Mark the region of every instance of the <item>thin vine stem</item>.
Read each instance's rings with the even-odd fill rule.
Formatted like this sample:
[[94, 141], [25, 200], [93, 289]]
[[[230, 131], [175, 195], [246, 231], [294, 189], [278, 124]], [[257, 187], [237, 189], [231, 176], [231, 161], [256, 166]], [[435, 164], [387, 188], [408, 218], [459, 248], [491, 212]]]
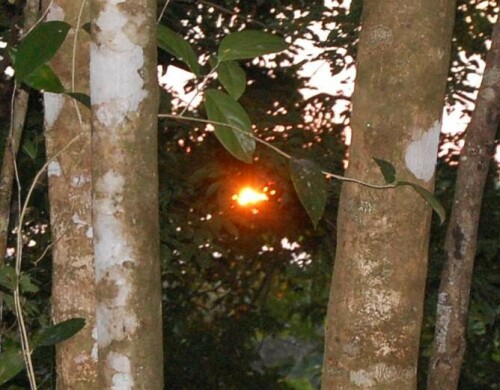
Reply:
[[188, 102], [186, 106], [184, 108], [179, 115], [179, 117], [182, 117], [192, 104], [198, 95], [202, 92], [211, 76], [217, 71], [219, 64], [218, 62], [203, 79], [201, 83], [196, 86], [195, 92], [193, 96]]
[[[170, 119], [187, 121], [228, 127], [245, 135], [262, 144], [287, 159], [292, 159], [293, 157], [289, 154], [283, 151], [277, 147], [253, 134], [245, 131], [233, 125], [221, 122], [198, 118], [189, 117], [181, 115], [165, 114], [159, 114], [158, 117], [170, 118]], [[326, 177], [331, 177], [340, 181], [355, 183], [373, 189], [391, 189], [397, 187], [397, 183], [380, 185], [369, 183], [353, 178], [342, 176], [323, 170], [321, 171]]]

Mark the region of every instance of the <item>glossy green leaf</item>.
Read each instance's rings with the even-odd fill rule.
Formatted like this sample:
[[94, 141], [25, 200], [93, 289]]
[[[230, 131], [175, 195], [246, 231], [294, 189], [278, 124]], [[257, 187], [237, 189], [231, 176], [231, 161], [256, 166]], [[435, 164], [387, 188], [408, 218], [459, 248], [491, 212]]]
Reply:
[[74, 318], [59, 323], [55, 325], [47, 327], [42, 330], [34, 337], [33, 341], [33, 345], [37, 347], [40, 346], [48, 346], [57, 344], [68, 339], [74, 335], [82, 329], [85, 325], [85, 319], [81, 318]]
[[255, 150], [255, 140], [244, 133], [252, 134], [251, 122], [246, 112], [240, 104], [230, 96], [218, 90], [209, 89], [205, 91], [205, 106], [207, 114], [209, 120], [216, 122], [228, 124], [240, 130], [237, 130], [228, 126], [214, 125], [215, 130], [215, 134], [224, 147], [235, 157], [242, 161], [250, 164], [253, 160], [253, 154]]
[[72, 93], [65, 93], [69, 96], [73, 98], [88, 108], [91, 108], [91, 101], [90, 96], [82, 93], [70, 92]]
[[229, 94], [232, 97], [236, 100], [238, 100], [244, 92], [246, 87], [246, 75], [244, 71], [236, 61], [227, 61], [225, 62], [221, 62], [217, 70], [218, 75], [218, 79], [223, 86]]
[[0, 386], [14, 377], [20, 372], [24, 369], [25, 365], [22, 352], [20, 349], [11, 349], [3, 351], [0, 355]]
[[69, 24], [59, 21], [51, 21], [40, 24], [27, 35], [19, 44], [15, 60], [15, 75], [17, 80], [22, 81], [31, 73], [51, 59], [56, 53], [63, 42], [70, 28]]
[[326, 180], [321, 170], [313, 161], [304, 159], [295, 159], [291, 158], [289, 162], [289, 168], [292, 181], [296, 192], [302, 204], [309, 216], [315, 228], [317, 227], [319, 221], [323, 215], [327, 200], [327, 193]]
[[219, 61], [226, 61], [244, 59], [248, 59], [260, 56], [266, 54], [276, 53], [287, 49], [289, 45], [280, 37], [269, 33], [253, 30], [245, 30], [227, 35], [221, 42], [218, 51], [218, 57]]
[[64, 88], [61, 82], [57, 76], [53, 71], [47, 64], [43, 64], [25, 77], [22, 81], [32, 88], [44, 92], [60, 93], [64, 92]]
[[188, 42], [180, 35], [163, 25], [157, 25], [157, 34], [158, 46], [162, 49], [166, 51], [185, 63], [186, 63], [193, 73], [198, 76], [200, 75], [200, 67], [198, 63], [196, 54]]
[[442, 225], [446, 219], [446, 212], [444, 208], [435, 195], [424, 188], [414, 183], [405, 181], [398, 181], [397, 184], [399, 186], [410, 186], [428, 203], [438, 216]]
[[391, 184], [395, 182], [396, 180], [396, 170], [394, 166], [389, 162], [381, 159], [373, 158], [379, 167], [384, 177], [386, 184]]

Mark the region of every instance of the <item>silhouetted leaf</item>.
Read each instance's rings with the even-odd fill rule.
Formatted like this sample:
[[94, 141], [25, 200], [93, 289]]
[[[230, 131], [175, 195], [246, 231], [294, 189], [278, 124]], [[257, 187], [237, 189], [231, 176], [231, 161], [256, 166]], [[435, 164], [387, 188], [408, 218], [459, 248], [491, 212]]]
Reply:
[[72, 93], [65, 93], [69, 96], [73, 98], [88, 108], [91, 108], [91, 101], [90, 96], [82, 93], [70, 92]]
[[85, 23], [85, 24], [81, 26], [82, 29], [90, 35], [91, 33], [91, 22], [89, 22]]
[[304, 159], [295, 159], [291, 158], [289, 164], [290, 174], [294, 187], [301, 202], [308, 214], [315, 228], [322, 216], [326, 205], [327, 197], [326, 180], [321, 170], [313, 161]]
[[390, 184], [395, 182], [396, 180], [396, 171], [394, 166], [389, 162], [381, 159], [373, 158], [379, 167], [384, 177], [386, 184]]
[[44, 92], [59, 93], [64, 92], [64, 88], [59, 78], [47, 64], [43, 64], [25, 77], [23, 80], [23, 82], [34, 89]]
[[163, 25], [157, 25], [157, 34], [158, 46], [162, 49], [166, 51], [185, 63], [186, 63], [194, 74], [198, 76], [200, 75], [200, 67], [198, 63], [196, 54], [188, 42], [180, 35]]
[[246, 87], [246, 75], [243, 69], [239, 65], [236, 61], [227, 61], [225, 62], [221, 62], [217, 70], [218, 78], [220, 82], [229, 94], [232, 97], [236, 100], [238, 100], [244, 92]]
[[0, 386], [6, 382], [16, 376], [25, 366], [22, 351], [19, 349], [11, 349], [3, 351], [0, 355]]
[[28, 75], [51, 59], [56, 53], [63, 42], [70, 28], [69, 24], [59, 21], [51, 21], [40, 24], [27, 35], [19, 44], [15, 58], [15, 75], [17, 80], [22, 81]]
[[261, 31], [251, 30], [244, 30], [227, 35], [220, 43], [218, 51], [218, 57], [219, 61], [224, 61], [246, 59], [257, 57], [266, 54], [276, 53], [287, 49], [289, 45], [281, 38], [275, 35]]
[[81, 318], [74, 318], [59, 323], [55, 325], [43, 329], [33, 338], [33, 345], [37, 347], [40, 346], [48, 346], [57, 344], [68, 339], [74, 335], [79, 331], [85, 326], [85, 319]]
[[250, 137], [245, 135], [244, 133], [252, 134], [251, 123], [247, 114], [241, 105], [230, 96], [220, 91], [209, 89], [205, 91], [205, 107], [209, 120], [229, 124], [239, 129], [239, 131], [227, 126], [215, 125], [215, 134], [224, 147], [235, 157], [247, 163], [251, 163], [253, 159], [253, 154], [255, 150], [255, 141]]
[[435, 195], [424, 188], [414, 183], [409, 182], [405, 181], [398, 181], [397, 184], [399, 186], [404, 186], [402, 185], [410, 186], [429, 204], [439, 217], [441, 225], [446, 219], [446, 212], [444, 208]]

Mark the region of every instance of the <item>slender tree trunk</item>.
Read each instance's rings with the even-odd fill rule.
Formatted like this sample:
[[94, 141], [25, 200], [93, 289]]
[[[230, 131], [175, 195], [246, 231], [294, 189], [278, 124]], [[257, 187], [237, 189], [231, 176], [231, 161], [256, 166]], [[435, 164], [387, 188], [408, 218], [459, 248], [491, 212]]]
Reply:
[[476, 252], [477, 236], [483, 193], [490, 161], [493, 155], [495, 136], [499, 123], [500, 97], [500, 25], [498, 20], [492, 34], [492, 46], [486, 59], [486, 68], [473, 115], [466, 132], [465, 143], [461, 155], [451, 216], [446, 236], [445, 246], [447, 257], [443, 271], [439, 290], [435, 336], [429, 371], [428, 390], [452, 390], [457, 389], [466, 346], [466, 337], [467, 315], [472, 274]]
[[97, 291], [97, 318], [100, 388], [163, 390], [163, 375], [161, 301], [158, 231], [157, 136], [158, 92], [156, 61], [156, 0], [92, 0], [91, 90], [93, 134], [92, 144], [93, 158], [93, 217]]
[[[86, 318], [86, 327], [70, 339], [56, 346], [57, 389], [89, 389], [97, 386], [97, 345], [95, 323], [96, 300], [95, 295], [95, 277], [93, 259], [91, 197], [91, 141], [90, 110], [69, 97], [61, 94], [44, 93], [45, 119], [45, 134], [47, 155], [50, 159], [73, 141], [72, 146], [52, 161], [48, 168], [48, 176], [51, 226], [53, 247], [52, 292], [52, 319], [56, 323], [72, 318]], [[80, 27], [89, 21], [90, 7], [82, 0], [56, 0], [52, 1], [44, 0], [45, 5], [51, 4], [47, 16], [47, 20], [60, 20], [69, 23], [72, 27], [64, 43], [51, 63], [53, 68], [67, 90], [89, 94], [89, 54], [90, 36]]]
[[[12, 114], [9, 133], [5, 144], [0, 175], [0, 267], [5, 265], [5, 260], [9, 231], [10, 218], [13, 186], [15, 175], [15, 162], [17, 158], [26, 117], [28, 106], [29, 93], [25, 90], [20, 88], [16, 88], [11, 110]], [[25, 5], [24, 12], [24, 22], [23, 27], [25, 33], [36, 23], [39, 14], [40, 0], [28, 0]], [[2, 324], [3, 314], [3, 295], [0, 291], [0, 325]], [[2, 340], [0, 331], [0, 354]]]
[[[426, 276], [431, 208], [410, 188], [379, 191], [352, 184], [343, 184], [339, 210], [337, 249], [327, 319], [322, 389], [415, 389], [419, 342]], [[381, 179], [381, 174], [372, 157], [388, 160], [395, 165], [399, 178], [412, 181], [432, 191], [451, 43], [455, 4], [455, 0], [366, 0], [363, 7], [362, 29], [357, 56], [357, 75], [353, 103], [352, 126], [353, 136], [350, 150], [348, 175], [371, 183]]]

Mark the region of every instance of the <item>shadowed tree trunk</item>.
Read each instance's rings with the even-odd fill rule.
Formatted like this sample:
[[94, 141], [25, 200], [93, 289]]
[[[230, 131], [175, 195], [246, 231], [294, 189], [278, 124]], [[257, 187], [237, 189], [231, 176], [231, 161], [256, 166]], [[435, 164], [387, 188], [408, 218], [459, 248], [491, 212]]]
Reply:
[[[97, 345], [95, 323], [95, 278], [93, 259], [91, 200], [91, 143], [90, 110], [76, 103], [72, 98], [62, 94], [44, 93], [45, 119], [45, 132], [47, 155], [50, 159], [73, 141], [72, 145], [51, 162], [48, 168], [49, 184], [50, 212], [53, 248], [52, 309], [52, 317], [55, 323], [72, 318], [86, 318], [86, 327], [70, 339], [56, 346], [57, 389], [88, 389], [97, 386]], [[45, 1], [45, 5], [51, 4], [47, 16], [47, 20], [60, 20], [69, 23], [72, 27], [64, 43], [51, 63], [66, 89], [74, 92], [89, 93], [89, 54], [90, 36], [80, 27], [89, 21], [90, 7], [84, 1], [64, 0]]]
[[495, 135], [499, 124], [500, 96], [500, 26], [497, 20], [492, 37], [492, 46], [486, 58], [486, 68], [471, 121], [466, 131], [464, 148], [461, 153], [453, 205], [445, 243], [447, 258], [444, 267], [439, 291], [434, 345], [429, 369], [428, 390], [453, 390], [457, 388], [466, 347], [466, 332], [469, 297], [476, 249], [479, 219], [484, 188], [490, 162], [494, 152]]
[[163, 390], [163, 375], [160, 267], [159, 261], [157, 146], [158, 87], [156, 63], [156, 0], [92, 0], [91, 5], [93, 18], [90, 71], [90, 82], [92, 106], [93, 210], [95, 261], [97, 288], [97, 323], [100, 388]]
[[[337, 250], [328, 309], [322, 389], [415, 389], [419, 342], [426, 276], [431, 209], [412, 189], [399, 187], [393, 190], [376, 190], [345, 182], [342, 188], [338, 219]], [[366, 0], [363, 7], [362, 30], [358, 47], [356, 84], [353, 99], [352, 128], [353, 133], [347, 175], [368, 182], [382, 182], [382, 176], [372, 157], [393, 162], [399, 179], [411, 181], [432, 191], [449, 60], [455, 4], [453, 0], [400, 1], [396, 0]]]

